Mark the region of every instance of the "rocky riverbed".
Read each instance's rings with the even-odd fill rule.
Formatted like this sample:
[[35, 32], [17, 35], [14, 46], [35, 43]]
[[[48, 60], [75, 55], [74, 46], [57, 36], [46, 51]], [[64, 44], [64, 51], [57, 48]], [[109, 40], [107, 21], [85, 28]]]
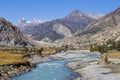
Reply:
[[[120, 75], [118, 70], [117, 69], [119, 65], [119, 63], [115, 63], [117, 64], [111, 62], [110, 64], [100, 64], [98, 63], [99, 59], [87, 59], [79, 61], [71, 62], [65, 65], [67, 66], [74, 70], [76, 72], [80, 74], [81, 76], [76, 78], [75, 80], [120, 80]], [[115, 60], [114, 58], [113, 60], [110, 61], [116, 62], [115, 61]], [[120, 59], [118, 60], [116, 60], [118, 62]]]

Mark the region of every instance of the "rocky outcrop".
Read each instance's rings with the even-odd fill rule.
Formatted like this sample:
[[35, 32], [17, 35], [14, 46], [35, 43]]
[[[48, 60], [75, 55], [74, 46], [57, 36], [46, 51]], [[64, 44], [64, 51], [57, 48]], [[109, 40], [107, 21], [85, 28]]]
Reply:
[[19, 46], [17, 47], [24, 46], [30, 46], [30, 44], [27, 38], [22, 35], [22, 34], [16, 26], [11, 24], [11, 23], [7, 21], [3, 18], [0, 18], [0, 45], [3, 46]]
[[31, 64], [31, 66], [28, 64], [17, 64], [15, 65], [6, 65], [0, 66], [0, 80], [11, 80], [12, 77], [17, 76], [23, 73], [30, 71], [33, 66]]

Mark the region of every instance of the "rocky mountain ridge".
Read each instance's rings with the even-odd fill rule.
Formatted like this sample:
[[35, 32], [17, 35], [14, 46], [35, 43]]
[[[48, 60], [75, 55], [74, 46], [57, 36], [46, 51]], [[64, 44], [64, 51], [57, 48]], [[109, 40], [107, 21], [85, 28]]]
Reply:
[[23, 30], [22, 31], [27, 37], [37, 40], [41, 40], [47, 37], [48, 38], [53, 41], [54, 41], [58, 39], [62, 39], [62, 38], [71, 36], [72, 34], [81, 29], [83, 29], [90, 23], [94, 21], [95, 21], [95, 19], [90, 17], [83, 13], [78, 10], [76, 10], [74, 11], [67, 16], [63, 18], [50, 21], [48, 21], [44, 23], [37, 25], [33, 26], [29, 26], [27, 27]]
[[0, 18], [0, 45], [3, 46], [18, 46], [16, 47], [25, 46], [30, 46], [30, 44], [27, 38], [23, 36], [23, 35], [15, 25], [13, 25], [9, 22], [3, 18]]

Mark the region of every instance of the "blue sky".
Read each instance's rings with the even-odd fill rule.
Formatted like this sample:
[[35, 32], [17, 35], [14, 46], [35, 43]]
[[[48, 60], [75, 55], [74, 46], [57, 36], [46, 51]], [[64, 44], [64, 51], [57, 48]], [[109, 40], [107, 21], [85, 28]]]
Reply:
[[28, 20], [30, 20], [32, 18], [36, 18], [44, 20], [50, 20], [54, 19], [61, 18], [67, 15], [72, 11], [76, 9], [78, 9], [83, 12], [85, 13], [100, 14], [106, 14], [114, 10], [119, 7], [120, 7], [120, 0], [0, 0], [0, 16], [12, 22], [12, 23], [16, 23], [18, 20], [18, 19], [23, 17]]

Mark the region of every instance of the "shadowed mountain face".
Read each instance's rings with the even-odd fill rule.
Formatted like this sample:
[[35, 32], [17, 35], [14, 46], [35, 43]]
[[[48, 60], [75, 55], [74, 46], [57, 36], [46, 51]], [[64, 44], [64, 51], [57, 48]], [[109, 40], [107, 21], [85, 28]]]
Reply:
[[63, 44], [71, 44], [80, 48], [81, 47], [90, 47], [88, 46], [92, 43], [97, 43], [101, 44], [99, 43], [104, 43], [109, 39], [113, 39], [117, 41], [118, 40], [120, 40], [120, 8], [119, 8], [114, 11], [103, 17], [88, 25], [84, 30], [80, 31], [79, 31], [73, 36], [72, 37], [63, 39], [64, 40], [57, 41], [57, 45], [58, 43]]
[[30, 46], [30, 45], [27, 39], [21, 34], [19, 30], [16, 26], [11, 24], [11, 23], [7, 21], [3, 18], [0, 18], [0, 45], [3, 46], [19, 46], [17, 47], [24, 46]]
[[88, 24], [96, 20], [92, 18], [77, 10], [76, 10], [74, 11], [67, 16], [63, 18], [50, 21], [45, 22], [41, 24], [38, 24], [34, 26], [26, 26], [22, 31], [26, 36], [36, 40], [43, 40], [47, 38], [48, 40], [48, 38], [53, 41], [57, 40], [58, 39], [63, 39], [61, 38], [72, 36], [72, 34], [79, 30], [81, 30], [85, 28]]

